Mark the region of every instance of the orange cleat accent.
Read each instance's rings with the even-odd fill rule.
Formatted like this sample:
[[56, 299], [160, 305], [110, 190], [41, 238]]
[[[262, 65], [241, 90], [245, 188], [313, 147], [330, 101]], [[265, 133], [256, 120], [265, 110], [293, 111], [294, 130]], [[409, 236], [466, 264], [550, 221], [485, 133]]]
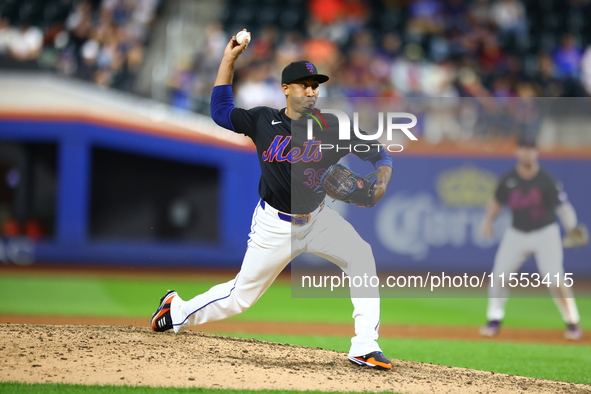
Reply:
[[375, 351], [366, 355], [353, 357], [349, 356], [349, 361], [356, 365], [363, 366], [380, 370], [388, 370], [392, 369], [392, 364], [390, 360], [385, 357], [382, 352]]
[[173, 328], [173, 324], [170, 312], [170, 308], [171, 302], [177, 295], [175, 291], [168, 290], [168, 292], [160, 299], [160, 303], [158, 309], [153, 315], [151, 319], [151, 326], [152, 330], [157, 332], [161, 332], [169, 330]]

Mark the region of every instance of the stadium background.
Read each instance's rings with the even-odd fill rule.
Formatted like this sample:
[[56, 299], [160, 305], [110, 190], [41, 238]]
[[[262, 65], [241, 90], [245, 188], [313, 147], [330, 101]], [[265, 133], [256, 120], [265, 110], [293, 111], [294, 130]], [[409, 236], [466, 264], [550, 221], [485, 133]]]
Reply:
[[[591, 223], [590, 193], [591, 143], [587, 116], [591, 81], [591, 4], [586, 1], [465, 1], [457, 0], [381, 1], [341, 0], [235, 1], [74, 1], [0, 0], [0, 270], [4, 270], [1, 294], [9, 297], [14, 286], [22, 286], [22, 274], [31, 272], [28, 303], [10, 303], [0, 314], [82, 315], [83, 308], [71, 300], [63, 311], [44, 304], [41, 294], [55, 285], [51, 269], [87, 267], [128, 268], [139, 274], [149, 269], [194, 270], [196, 287], [183, 284], [189, 293], [208, 284], [210, 269], [238, 269], [243, 253], [253, 208], [257, 200], [258, 165], [248, 141], [216, 127], [208, 117], [209, 94], [224, 47], [229, 37], [244, 26], [253, 32], [253, 41], [236, 66], [236, 102], [246, 108], [258, 105], [283, 106], [277, 79], [283, 66], [292, 60], [309, 59], [332, 78], [323, 93], [328, 97], [379, 97], [429, 100], [443, 96], [446, 103], [470, 102], [493, 103], [509, 121], [488, 127], [419, 127], [419, 142], [394, 157], [395, 174], [386, 201], [406, 208], [393, 219], [387, 237], [374, 226], [380, 207], [368, 212], [353, 208], [344, 213], [373, 246], [381, 272], [439, 270], [482, 272], [490, 269], [498, 241], [484, 243], [475, 235], [494, 179], [512, 166], [513, 137], [520, 126], [510, 110], [516, 101], [534, 96], [550, 100], [555, 111], [546, 112], [539, 130], [543, 165], [563, 181], [582, 222]], [[484, 298], [476, 308], [471, 300], [441, 299], [410, 306], [397, 316], [393, 305], [389, 324], [478, 326], [484, 319]], [[581, 308], [584, 329], [591, 313], [589, 303], [590, 247], [566, 252], [565, 269], [582, 279]], [[506, 322], [511, 327], [558, 329], [562, 326], [551, 302], [533, 308], [519, 299], [516, 309], [531, 314]], [[281, 306], [271, 303], [243, 318], [264, 321], [268, 314], [297, 303], [287, 297]], [[151, 313], [153, 294], [144, 306], [117, 310], [133, 314]], [[279, 319], [298, 321], [306, 308], [294, 308], [294, 314]], [[397, 226], [407, 218], [417, 226]], [[557, 349], [568, 358], [567, 346]], [[168, 287], [166, 275], [159, 286]], [[97, 316], [114, 313], [108, 308]], [[427, 358], [419, 361], [446, 362]]]

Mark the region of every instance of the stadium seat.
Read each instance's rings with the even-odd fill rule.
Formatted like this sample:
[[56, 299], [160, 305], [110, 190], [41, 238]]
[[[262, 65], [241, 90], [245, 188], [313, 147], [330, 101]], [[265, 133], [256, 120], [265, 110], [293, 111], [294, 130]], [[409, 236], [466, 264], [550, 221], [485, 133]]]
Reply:
[[256, 16], [257, 25], [277, 24], [279, 16], [279, 9], [273, 6], [265, 6], [258, 12]]
[[233, 22], [240, 25], [245, 26], [253, 26], [255, 20], [256, 14], [256, 7], [248, 5], [243, 5], [234, 13]]
[[294, 29], [303, 27], [305, 17], [304, 13], [305, 11], [298, 7], [290, 7], [281, 12], [278, 20], [280, 25], [281, 26], [286, 29]]
[[28, 24], [36, 26], [41, 26], [43, 23], [43, 0], [26, 0], [21, 2], [18, 13], [19, 20], [21, 23]]

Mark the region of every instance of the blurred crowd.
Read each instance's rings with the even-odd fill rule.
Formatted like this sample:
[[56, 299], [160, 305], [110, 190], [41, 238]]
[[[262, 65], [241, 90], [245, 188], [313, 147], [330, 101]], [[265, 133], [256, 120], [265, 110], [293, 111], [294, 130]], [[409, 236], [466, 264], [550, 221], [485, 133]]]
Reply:
[[[254, 34], [249, 48], [238, 60], [235, 80], [237, 105], [248, 108], [259, 105], [284, 106], [284, 98], [278, 86], [281, 69], [291, 61], [305, 59], [312, 61], [332, 79], [322, 88], [322, 95], [333, 97], [396, 97], [413, 98], [436, 97], [488, 97], [502, 103], [517, 97], [579, 97], [591, 94], [591, 0], [225, 0], [219, 19], [206, 26], [204, 41], [196, 40], [196, 48], [182, 48], [183, 58], [170, 60], [177, 63], [167, 81], [169, 102], [175, 107], [207, 113], [209, 97], [223, 51], [231, 35], [246, 27]], [[92, 81], [100, 85], [130, 91], [145, 55], [156, 14], [165, 1], [159, 0], [0, 0], [0, 66], [53, 68], [66, 75]]]
[[[247, 108], [259, 105], [285, 106], [284, 97], [278, 86], [281, 69], [291, 61], [305, 59], [312, 61], [332, 79], [323, 87], [321, 95], [332, 97], [398, 97], [424, 104], [412, 110], [419, 115], [419, 127], [424, 138], [435, 143], [443, 139], [469, 139], [475, 136], [510, 136], [520, 131], [538, 129], [540, 110], [529, 97], [587, 97], [591, 92], [591, 2], [582, 0], [405, 0], [286, 0], [287, 4], [266, 0], [251, 19], [244, 18], [250, 5], [230, 0], [220, 22], [211, 24], [207, 31], [207, 43], [199, 50], [192, 64], [185, 64], [177, 74], [177, 80], [194, 81], [189, 84], [177, 84], [172, 93], [183, 100], [172, 103], [190, 108], [196, 98], [208, 96], [227, 40], [244, 26], [253, 32], [253, 41], [237, 63], [235, 83], [237, 105]], [[276, 21], [257, 25], [263, 15], [274, 15], [268, 10], [275, 5], [281, 8], [294, 4], [306, 8], [299, 26], [296, 18], [291, 30], [285, 14], [276, 13]], [[446, 97], [446, 101], [419, 101], [431, 97]], [[420, 117], [421, 110], [430, 116]], [[479, 98], [472, 101], [458, 98]]]
[[101, 86], [107, 86], [131, 92], [135, 77], [144, 57], [144, 53], [150, 37], [150, 30], [157, 9], [161, 0], [53, 0], [49, 1], [27, 0], [12, 1], [0, 0], [0, 67], [23, 69], [47, 68], [56, 70], [65, 75], [91, 81]]
[[[235, 77], [236, 98], [239, 105], [247, 108], [258, 105], [284, 106], [284, 98], [278, 86], [281, 69], [291, 61], [305, 59], [314, 62], [322, 72], [330, 75], [331, 81], [323, 87], [323, 95], [341, 97], [487, 97], [499, 99], [517, 97], [579, 97], [591, 93], [591, 33], [588, 29], [591, 18], [591, 2], [584, 0], [412, 0], [332, 0], [239, 2], [229, 0], [221, 20], [208, 26], [206, 44], [198, 50], [194, 60], [184, 62], [173, 78], [171, 98], [175, 105], [191, 108], [197, 98], [208, 96], [227, 40], [244, 26], [253, 32], [253, 39], [247, 51], [239, 58]], [[302, 23], [287, 29], [285, 16], [278, 12], [275, 20], [257, 26], [261, 15], [272, 15], [272, 7], [284, 8], [294, 4], [304, 7], [305, 11]], [[248, 19], [249, 8], [255, 8], [256, 12]]]

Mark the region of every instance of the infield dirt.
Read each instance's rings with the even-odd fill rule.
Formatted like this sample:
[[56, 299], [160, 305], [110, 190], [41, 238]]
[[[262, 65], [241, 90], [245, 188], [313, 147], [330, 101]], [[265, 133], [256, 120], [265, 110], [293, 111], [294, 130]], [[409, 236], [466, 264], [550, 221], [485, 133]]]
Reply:
[[590, 393], [591, 386], [544, 380], [414, 362], [395, 360], [393, 371], [378, 371], [357, 367], [348, 362], [345, 353], [248, 339], [242, 339], [190, 331], [177, 335], [170, 333], [154, 333], [148, 327], [14, 324], [0, 324], [0, 380], [17, 382], [149, 386], [231, 388], [236, 389], [274, 389], [344, 391], [392, 391], [404, 393], [506, 393], [526, 392], [547, 393]]

